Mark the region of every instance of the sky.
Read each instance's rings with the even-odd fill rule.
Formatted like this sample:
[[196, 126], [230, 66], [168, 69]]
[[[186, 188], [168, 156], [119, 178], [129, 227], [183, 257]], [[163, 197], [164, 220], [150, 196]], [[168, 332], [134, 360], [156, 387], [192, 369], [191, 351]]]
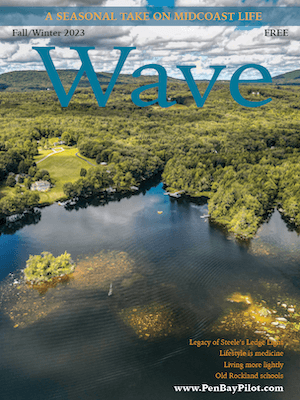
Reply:
[[[180, 65], [195, 65], [193, 72], [194, 77], [198, 79], [210, 79], [213, 73], [211, 65], [222, 65], [226, 67], [220, 75], [220, 79], [229, 79], [237, 68], [245, 64], [259, 64], [267, 68], [272, 76], [300, 68], [300, 27], [284, 27], [289, 29], [289, 37], [267, 37], [263, 34], [268, 27], [261, 27], [244, 30], [238, 29], [234, 26], [204, 27], [173, 27], [145, 27], [141, 26], [129, 27], [84, 27], [85, 37], [70, 38], [66, 37], [54, 38], [33, 38], [25, 37], [20, 39], [12, 36], [12, 30], [17, 27], [0, 27], [0, 73], [18, 70], [45, 70], [37, 51], [32, 50], [32, 46], [55, 46], [56, 50], [51, 52], [55, 67], [61, 69], [79, 69], [81, 65], [77, 53], [68, 47], [73, 46], [94, 46], [95, 50], [89, 51], [90, 58], [96, 71], [113, 72], [119, 57], [119, 51], [112, 49], [116, 46], [135, 46], [136, 50], [132, 51], [124, 65], [122, 72], [130, 74], [136, 69], [146, 64], [156, 63], [165, 67], [169, 76], [182, 78], [181, 72], [175, 66]], [[298, 0], [175, 0], [175, 6], [236, 6], [240, 7], [253, 6], [295, 6], [300, 5]], [[158, 0], [102, 0], [98, 0], [96, 4], [104, 6], [133, 6], [158, 5]], [[79, 5], [90, 6], [95, 4], [95, 0], [48, 0], [47, 5], [52, 6], [58, 5], [62, 6]], [[0, 6], [31, 6], [40, 5], [40, 0], [0, 0]], [[248, 70], [247, 78], [258, 77], [254, 70]], [[165, 0], [161, 5], [172, 5], [173, 1]], [[50, 27], [40, 27], [48, 30], [55, 29]], [[153, 73], [153, 70], [148, 70], [147, 73]]]

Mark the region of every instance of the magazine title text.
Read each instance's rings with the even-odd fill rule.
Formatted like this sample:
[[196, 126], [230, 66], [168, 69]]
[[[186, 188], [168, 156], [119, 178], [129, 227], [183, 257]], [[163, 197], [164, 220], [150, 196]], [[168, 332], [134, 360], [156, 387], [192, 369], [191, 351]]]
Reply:
[[[69, 47], [78, 53], [82, 64], [72, 85], [68, 93], [66, 93], [51, 58], [50, 53], [56, 47], [33, 47], [39, 54], [42, 59], [50, 79], [58, 97], [62, 107], [67, 107], [83, 74], [86, 73], [98, 103], [99, 107], [105, 107], [123, 66], [129, 54], [136, 47], [116, 47], [121, 53], [116, 67], [106, 90], [104, 94], [96, 74], [89, 58], [88, 51], [94, 49], [94, 47]], [[142, 71], [149, 69], [155, 70], [158, 74], [158, 82], [146, 85], [136, 89], [131, 93], [131, 98], [134, 104], [140, 107], [146, 107], [158, 103], [160, 107], [167, 108], [176, 104], [176, 101], [167, 101], [167, 73], [164, 67], [158, 64], [147, 64], [135, 70], [132, 75], [135, 78], [141, 76]], [[242, 106], [251, 108], [263, 106], [271, 101], [271, 98], [260, 101], [250, 101], [244, 98], [241, 94], [239, 88], [239, 83], [272, 83], [272, 79], [268, 70], [263, 66], [256, 64], [247, 64], [237, 69], [231, 78], [230, 83], [230, 91], [231, 95], [236, 102]], [[227, 66], [210, 66], [214, 71], [213, 75], [203, 96], [201, 96], [196, 83], [192, 75], [191, 70], [197, 66], [191, 65], [189, 66], [176, 66], [181, 72], [194, 98], [197, 107], [203, 107], [206, 100], [222, 70]], [[262, 79], [252, 80], [244, 80], [240, 79], [241, 74], [248, 69], [256, 69], [262, 75]], [[158, 93], [157, 98], [150, 101], [145, 101], [141, 99], [140, 95], [147, 90], [154, 88], [158, 88]]]

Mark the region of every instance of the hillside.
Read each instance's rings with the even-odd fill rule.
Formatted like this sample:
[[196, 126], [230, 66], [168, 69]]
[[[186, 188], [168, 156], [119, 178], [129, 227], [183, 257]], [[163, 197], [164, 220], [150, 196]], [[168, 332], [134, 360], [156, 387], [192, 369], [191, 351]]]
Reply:
[[273, 82], [274, 83], [282, 85], [299, 85], [300, 83], [300, 69], [298, 70], [296, 70], [285, 73], [272, 78]]
[[[0, 75], [0, 91], [11, 92], [29, 91], [52, 90], [54, 89], [46, 71], [41, 71], [29, 70], [27, 71], [16, 71], [5, 73]], [[143, 76], [139, 78], [134, 78], [130, 75], [120, 74], [117, 81], [117, 84], [136, 84], [137, 82], [145, 84], [152, 83], [158, 80], [153, 76]], [[77, 74], [78, 70], [58, 70], [59, 76], [64, 87], [66, 88], [71, 86]], [[101, 72], [96, 74], [101, 85], [108, 85], [111, 79], [112, 74], [110, 73]], [[90, 88], [90, 84], [86, 75], [84, 74], [79, 83], [78, 88]], [[173, 78], [168, 78], [172, 81], [178, 81]]]
[[[16, 71], [5, 73], [0, 75], [0, 92], [22, 92], [48, 90], [53, 90], [53, 87], [46, 71], [41, 71], [29, 70], [27, 71]], [[157, 76], [142, 76], [138, 78], [134, 78], [130, 75], [126, 74], [120, 74], [117, 81], [117, 85], [123, 84], [132, 85], [143, 85], [157, 82]], [[274, 84], [281, 85], [300, 85], [300, 70], [295, 70], [272, 78]], [[78, 70], [58, 70], [59, 76], [64, 87], [67, 89], [71, 86], [77, 74]], [[110, 82], [112, 74], [105, 72], [98, 72], [97, 76], [101, 85], [105, 88]], [[78, 88], [90, 88], [90, 84], [86, 75], [84, 74], [79, 83]], [[168, 83], [181, 83], [183, 80], [168, 77]], [[201, 80], [196, 80], [197, 84], [201, 82]], [[225, 83], [225, 81], [217, 81], [220, 83]]]

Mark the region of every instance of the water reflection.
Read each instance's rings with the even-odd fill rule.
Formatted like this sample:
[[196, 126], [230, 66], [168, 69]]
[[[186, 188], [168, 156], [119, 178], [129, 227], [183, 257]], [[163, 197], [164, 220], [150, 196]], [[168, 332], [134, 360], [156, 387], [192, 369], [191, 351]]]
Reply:
[[[276, 255], [260, 255], [250, 246], [241, 246], [200, 217], [207, 213], [207, 205], [190, 203], [185, 199], [174, 201], [163, 195], [162, 184], [148, 191], [101, 207], [92, 205], [67, 212], [63, 207], [56, 205], [43, 209], [39, 224], [25, 226], [14, 235], [2, 235], [0, 239], [0, 252], [3, 271], [13, 272], [13, 276], [8, 277], [1, 283], [1, 345], [0, 372], [7, 383], [3, 390], [4, 399], [89, 399], [128, 400], [149, 398], [170, 399], [174, 397], [172, 384], [218, 383], [213, 375], [220, 367], [220, 360], [210, 348], [197, 353], [187, 345], [188, 338], [234, 337], [238, 334], [264, 338], [286, 335], [283, 341], [297, 340], [299, 293], [297, 282], [299, 275], [298, 259], [292, 250], [300, 248], [297, 236], [282, 240], [287, 237], [284, 223], [276, 213], [264, 227], [268, 232], [260, 231], [258, 239], [277, 248]], [[22, 282], [22, 270], [30, 254], [39, 254], [43, 251], [49, 251], [56, 256], [67, 251], [77, 263], [77, 269], [68, 282], [57, 284], [42, 295]], [[287, 375], [292, 378], [299, 365], [296, 341], [295, 347], [289, 346], [290, 369]], [[288, 386], [284, 395], [293, 398], [300, 388], [296, 385]], [[255, 399], [269, 400], [273, 398], [255, 393]], [[222, 399], [230, 399], [232, 395], [222, 394]], [[111, 283], [114, 294], [108, 296]], [[271, 227], [275, 216], [275, 230]], [[284, 318], [288, 321], [280, 321], [275, 319]]]
[[13, 234], [24, 227], [28, 225], [36, 225], [41, 219], [41, 212], [39, 209], [35, 209], [35, 210], [31, 212], [27, 212], [19, 216], [13, 216], [13, 218], [7, 218], [7, 220], [0, 225], [0, 234], [11, 235]]
[[250, 253], [256, 255], [261, 256], [280, 257], [282, 260], [285, 259], [285, 263], [291, 261], [299, 260], [300, 256], [299, 233], [289, 228], [285, 221], [277, 210], [275, 210], [270, 220], [260, 227], [256, 236], [249, 246]]

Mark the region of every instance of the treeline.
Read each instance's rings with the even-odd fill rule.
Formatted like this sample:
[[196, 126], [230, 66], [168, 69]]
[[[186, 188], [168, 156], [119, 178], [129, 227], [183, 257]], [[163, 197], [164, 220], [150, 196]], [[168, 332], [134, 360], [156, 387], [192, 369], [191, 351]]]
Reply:
[[275, 167], [258, 164], [254, 165], [249, 164], [248, 166], [244, 165], [243, 169], [237, 171], [232, 167], [225, 167], [222, 172], [213, 184], [211, 196], [209, 200], [209, 212], [212, 219], [225, 226], [238, 237], [243, 238], [251, 238], [256, 232], [265, 215], [273, 208], [275, 198], [278, 192], [278, 183], [279, 177]]
[[2, 221], [8, 216], [18, 214], [22, 214], [25, 212], [31, 211], [38, 205], [40, 197], [38, 193], [23, 189], [17, 188], [19, 189], [10, 194], [5, 196], [0, 199], [0, 221]]
[[273, 149], [268, 153], [258, 152], [255, 159], [246, 155], [238, 154], [232, 160], [232, 154], [228, 157], [218, 157], [214, 155], [203, 155], [203, 159], [195, 165], [188, 161], [193, 159], [185, 156], [181, 159], [173, 158], [167, 162], [163, 175], [163, 179], [168, 186], [168, 190], [172, 191], [179, 190], [184, 190], [186, 194], [195, 197], [204, 196], [208, 198], [209, 213], [212, 220], [226, 227], [237, 236], [244, 239], [253, 237], [265, 217], [278, 205], [282, 213], [289, 218], [294, 225], [300, 226], [300, 186], [299, 181], [300, 173], [299, 152], [291, 149], [284, 153]]
[[15, 174], [20, 173], [28, 173], [29, 168], [34, 164], [34, 156], [38, 153], [36, 140], [27, 139], [23, 142], [15, 145], [8, 140], [4, 142], [0, 142], [0, 181], [5, 180], [10, 172]]
[[73, 183], [66, 183], [64, 186], [64, 192], [67, 197], [88, 197], [98, 193], [106, 189], [113, 188], [119, 191], [127, 190], [152, 177], [163, 169], [163, 163], [160, 158], [152, 154], [140, 146], [127, 146], [109, 141], [97, 141], [93, 140], [89, 141], [83, 140], [78, 145], [81, 154], [87, 157], [96, 159], [97, 164], [105, 164], [88, 170], [85, 176]]
[[[4, 185], [4, 183], [13, 188], [16, 184], [15, 174], [28, 174], [28, 171], [35, 166], [34, 157], [37, 153], [37, 142], [28, 136], [24, 135], [24, 141], [17, 141], [14, 143], [13, 139], [0, 142], [0, 184]], [[1, 193], [0, 196], [0, 221], [2, 221], [8, 216], [16, 214], [21, 214], [25, 211], [32, 211], [33, 208], [38, 205], [39, 199], [39, 195], [28, 190], [30, 186], [29, 183], [22, 188], [19, 186], [8, 195], [1, 198]]]
[[279, 194], [278, 196], [279, 204], [284, 215], [288, 217], [290, 221], [293, 224], [298, 227], [300, 226], [300, 164], [298, 161], [299, 159], [298, 154], [294, 163], [283, 163], [281, 170], [282, 176], [279, 185]]

